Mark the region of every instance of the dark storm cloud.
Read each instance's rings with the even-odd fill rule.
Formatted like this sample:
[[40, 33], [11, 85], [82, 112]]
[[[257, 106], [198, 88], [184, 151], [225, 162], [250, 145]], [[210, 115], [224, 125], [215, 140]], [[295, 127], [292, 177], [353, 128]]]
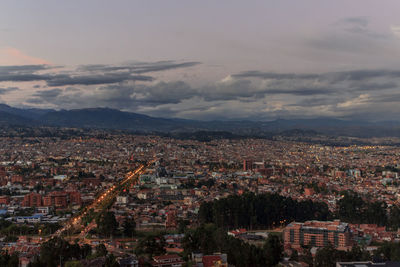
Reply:
[[0, 66], [0, 75], [4, 74], [8, 74], [15, 73], [13, 74], [29, 73], [33, 73], [41, 70], [45, 70], [50, 68], [49, 66], [45, 65], [18, 65], [14, 66]]
[[200, 88], [198, 90], [198, 96], [203, 97], [207, 101], [217, 101], [226, 100], [224, 101], [230, 100], [248, 98], [252, 98], [263, 93], [253, 86], [250, 80], [242, 79], [238, 79], [225, 83], [219, 83], [207, 86], [208, 87]]
[[9, 87], [5, 88], [0, 88], [0, 95], [3, 95], [13, 91], [19, 90], [19, 88], [15, 87]]
[[19, 82], [38, 81], [45, 80], [49, 78], [51, 76], [47, 75], [40, 74], [36, 73], [40, 71], [45, 71], [54, 68], [47, 65], [21, 65], [19, 66], [0, 66], [0, 82], [10, 81], [13, 82]]
[[369, 19], [366, 17], [346, 17], [348, 18], [344, 18], [341, 20], [339, 22], [347, 24], [351, 24], [356, 25], [362, 27], [367, 27], [369, 23]]
[[118, 83], [126, 81], [151, 81], [154, 79], [149, 76], [136, 75], [132, 75], [129, 73], [106, 73], [108, 74], [96, 75], [73, 76], [67, 75], [55, 75], [47, 78], [46, 82], [48, 86], [56, 86], [77, 85], [92, 85], [107, 84]]
[[[49, 89], [37, 91], [27, 102], [36, 105], [69, 109], [75, 108], [104, 107], [119, 109], [165, 117], [172, 116], [190, 118], [246, 117], [256, 116], [273, 118], [282, 116], [290, 117], [303, 115], [308, 117], [317, 116], [350, 116], [367, 112], [370, 107], [386, 112], [389, 108], [386, 104], [395, 110], [400, 97], [390, 97], [400, 93], [400, 71], [387, 69], [365, 69], [336, 72], [314, 73], [282, 73], [255, 71], [246, 71], [228, 76], [220, 81], [200, 86], [193, 86], [183, 81], [129, 83], [125, 83], [130, 77], [143, 76], [124, 67], [112, 69], [105, 65], [93, 65], [80, 68], [80, 72], [76, 70], [64, 73], [49, 74], [50, 78], [46, 79]], [[157, 64], [157, 68], [161, 68], [161, 64]]]
[[14, 82], [23, 82], [38, 81], [47, 80], [51, 77], [47, 75], [43, 75], [24, 73], [20, 73], [16, 74], [10, 73], [0, 73], [0, 82], [9, 82], [7, 81]]
[[185, 68], [194, 66], [200, 64], [199, 62], [187, 62], [183, 63], [165, 62], [160, 62], [157, 64], [147, 64], [143, 66], [139, 66], [137, 69], [133, 69], [133, 72], [138, 73], [144, 73], [151, 72], [162, 71], [180, 68]]
[[233, 77], [238, 78], [251, 78], [272, 79], [279, 79], [277, 80], [286, 79], [314, 79], [320, 77], [316, 74], [304, 74], [284, 73], [265, 72], [255, 71], [247, 71], [232, 75]]
[[71, 103], [81, 104], [81, 102], [79, 98], [80, 95], [80, 91], [76, 91], [75, 95], [71, 98], [70, 95], [66, 94], [71, 90], [66, 89], [54, 88], [55, 89], [43, 90], [37, 91], [33, 96], [26, 101], [27, 102], [33, 104], [46, 104], [50, 103], [56, 105], [60, 107], [64, 107], [69, 101], [75, 101]]
[[337, 93], [337, 91], [336, 90], [322, 87], [318, 88], [297, 88], [292, 90], [282, 89], [277, 89], [265, 90], [264, 92], [267, 94], [288, 94], [298, 96], [310, 96], [314, 95], [325, 94], [324, 95]]
[[120, 71], [125, 70], [129, 71], [133, 73], [140, 74], [151, 72], [170, 70], [174, 69], [191, 67], [200, 64], [200, 62], [187, 62], [179, 63], [172, 61], [159, 61], [161, 62], [147, 63], [135, 63], [117, 66], [109, 65], [88, 65], [80, 66], [77, 70], [90, 71], [102, 71], [106, 72], [113, 71]]
[[345, 80], [350, 81], [358, 81], [371, 79], [378, 78], [400, 78], [400, 71], [394, 70], [376, 69], [378, 70], [358, 70], [339, 72], [333, 72], [320, 75], [320, 78], [323, 79], [331, 80], [333, 82], [341, 81]]
[[152, 86], [148, 86], [142, 85], [133, 88], [133, 92], [132, 99], [138, 102], [144, 102], [150, 104], [169, 104], [171, 103], [176, 104], [180, 102], [185, 99], [189, 99], [199, 94], [197, 90], [192, 89], [188, 84], [182, 81], [177, 81], [175, 82], [161, 82], [156, 84]]
[[58, 88], [50, 90], [39, 91], [30, 98], [27, 102], [34, 103], [47, 103], [59, 106], [72, 105], [76, 108], [83, 104], [86, 107], [93, 107], [100, 106], [121, 109], [135, 109], [135, 107], [140, 105], [149, 106], [156, 106], [166, 104], [177, 104], [186, 99], [189, 99], [198, 94], [187, 84], [181, 81], [168, 83], [162, 82], [150, 86], [140, 85], [125, 85], [119, 84], [103, 86], [97, 88], [91, 91], [84, 91], [87, 93], [83, 95], [82, 90], [73, 87], [69, 87], [63, 90]]
[[349, 85], [351, 86], [349, 87], [353, 89], [351, 90], [362, 92], [372, 91], [376, 91], [390, 89], [394, 89], [399, 88], [399, 85], [397, 83], [393, 82], [385, 82], [381, 83], [365, 83]]
[[322, 106], [331, 105], [335, 105], [338, 103], [343, 102], [346, 100], [342, 97], [310, 97], [301, 100], [293, 104], [290, 105], [292, 106], [309, 107]]
[[400, 94], [382, 94], [384, 95], [380, 95], [373, 98], [372, 101], [381, 103], [385, 103], [400, 102]]
[[[130, 109], [134, 110], [138, 107], [155, 107], [165, 105], [178, 105], [187, 100], [196, 98], [209, 103], [217, 101], [237, 101], [251, 105], [263, 99], [279, 96], [296, 101], [290, 106], [307, 106], [334, 105], [355, 97], [363, 93], [371, 93], [376, 94], [382, 91], [398, 90], [399, 86], [400, 71], [390, 70], [355, 70], [343, 72], [317, 73], [306, 74], [248, 71], [233, 75], [228, 79], [201, 87], [193, 87], [183, 81], [161, 82], [154, 84], [129, 84], [119, 83], [105, 84], [96, 88], [82, 90], [76, 87], [69, 87], [62, 89], [43, 90], [36, 93], [29, 101], [37, 103], [41, 102], [61, 106], [65, 105], [79, 107], [82, 103], [86, 106], [103, 106], [122, 109]], [[86, 81], [81, 76], [74, 82], [67, 80], [63, 82], [52, 83], [57, 85], [78, 84], [92, 84], [115, 81], [105, 76], [103, 80], [94, 79], [92, 75], [92, 80]], [[115, 77], [123, 80], [127, 79], [122, 72], [120, 77], [115, 72]]]
[[233, 77], [238, 78], [249, 78], [272, 79], [276, 80], [291, 79], [293, 80], [298, 79], [306, 79], [327, 80], [335, 82], [343, 80], [351, 80], [355, 81], [359, 80], [363, 80], [381, 77], [385, 77], [400, 78], [400, 71], [394, 70], [377, 69], [373, 70], [357, 70], [338, 72], [332, 72], [317, 74], [306, 74], [284, 73], [267, 72], [253, 71], [247, 71], [232, 75]]
[[162, 62], [148, 63], [140, 63], [114, 66], [112, 65], [92, 65], [80, 66], [74, 70], [67, 71], [65, 70], [61, 73], [50, 70], [56, 68], [45, 65], [4, 66], [0, 67], [0, 82], [20, 82], [45, 81], [49, 87], [58, 86], [79, 85], [83, 85], [87, 86], [92, 85], [111, 84], [129, 81], [154, 81], [153, 77], [142, 74], [169, 70], [194, 66], [201, 63], [197, 62], [185, 62], [163, 61]]
[[63, 91], [62, 89], [56, 88], [54, 89], [48, 90], [44, 90], [38, 91], [33, 95], [44, 99], [52, 99], [59, 96]]

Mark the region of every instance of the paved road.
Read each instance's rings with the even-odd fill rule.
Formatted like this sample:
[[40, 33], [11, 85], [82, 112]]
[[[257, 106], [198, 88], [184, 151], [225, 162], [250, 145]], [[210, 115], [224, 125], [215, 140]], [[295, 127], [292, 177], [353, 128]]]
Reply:
[[[105, 191], [96, 198], [91, 205], [85, 207], [84, 211], [78, 215], [73, 217], [60, 229], [55, 232], [51, 237], [61, 236], [65, 231], [69, 230], [74, 227], [80, 227], [82, 218], [83, 218], [91, 208], [95, 210], [107, 204], [108, 201], [112, 201], [117, 195], [121, 193], [125, 186], [129, 184], [136, 184], [140, 175], [144, 173], [146, 169], [154, 163], [155, 159], [144, 165], [142, 165], [133, 171], [129, 172], [124, 179]], [[97, 226], [93, 219], [80, 233], [76, 238], [81, 240], [85, 238], [89, 231]]]

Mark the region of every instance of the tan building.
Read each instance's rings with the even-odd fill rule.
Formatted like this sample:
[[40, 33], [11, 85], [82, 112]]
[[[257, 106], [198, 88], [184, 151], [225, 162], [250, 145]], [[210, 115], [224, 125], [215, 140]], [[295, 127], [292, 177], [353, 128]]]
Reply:
[[333, 221], [308, 221], [303, 223], [295, 222], [290, 223], [284, 230], [284, 240], [285, 248], [291, 247], [292, 248], [299, 248], [303, 246], [322, 247], [332, 244], [336, 248], [342, 250], [346, 250], [351, 248], [352, 244], [350, 228], [347, 223], [341, 222], [338, 220]]

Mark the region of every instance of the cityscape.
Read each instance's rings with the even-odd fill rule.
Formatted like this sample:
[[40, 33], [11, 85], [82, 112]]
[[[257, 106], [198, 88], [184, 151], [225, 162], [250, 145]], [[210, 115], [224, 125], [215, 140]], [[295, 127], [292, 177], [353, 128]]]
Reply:
[[[85, 259], [60, 251], [63, 263], [79, 261], [83, 264], [104, 264], [111, 260], [137, 265], [147, 263], [153, 266], [193, 264], [247, 265], [225, 246], [209, 240], [204, 244], [190, 236], [203, 227], [215, 227], [203, 231], [227, 230], [222, 233], [227, 240], [235, 238], [240, 246], [259, 248], [279, 237], [277, 264], [287, 255], [291, 260], [287, 263], [312, 260], [312, 256], [323, 258], [320, 251], [315, 249], [326, 247], [351, 254], [356, 248], [361, 255], [345, 255], [344, 259], [355, 260], [360, 256], [365, 260], [395, 258], [397, 254], [385, 254], [383, 246], [397, 246], [400, 217], [398, 178], [400, 149], [396, 146], [330, 146], [298, 142], [261, 139], [221, 139], [205, 142], [192, 139], [182, 140], [152, 135], [117, 134], [96, 130], [86, 132], [86, 136], [21, 137], [2, 137], [0, 159], [1, 205], [3, 249], [11, 256], [18, 252], [20, 265], [44, 264], [43, 259], [59, 264], [60, 257], [55, 255], [42, 256], [44, 244], [61, 247], [60, 242], [95, 252]], [[261, 265], [260, 259], [253, 258], [252, 264]], [[305, 253], [307, 245], [311, 247], [310, 254]], [[216, 233], [209, 234], [217, 238]]]
[[244, 266], [291, 267], [389, 267], [400, 266], [400, 2], [366, 0], [344, 1], [298, 0], [293, 2], [265, 0], [244, 1], [228, 0], [214, 1], [58, 0], [17, 1], [5, 0], [0, 4], [0, 267], [240, 267]]

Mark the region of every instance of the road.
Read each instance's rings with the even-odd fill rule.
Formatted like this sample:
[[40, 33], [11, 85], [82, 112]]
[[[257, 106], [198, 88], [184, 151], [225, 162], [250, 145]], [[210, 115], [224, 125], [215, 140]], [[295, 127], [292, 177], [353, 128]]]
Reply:
[[[91, 209], [95, 210], [105, 206], [107, 203], [107, 201], [112, 201], [117, 195], [121, 193], [125, 186], [132, 183], [136, 184], [140, 175], [144, 173], [146, 169], [154, 163], [155, 159], [145, 164], [147, 165], [142, 165], [133, 171], [127, 173], [126, 177], [115, 185], [110, 188], [106, 190], [95, 199], [92, 204], [84, 208], [83, 212], [73, 217], [68, 221], [67, 221], [63, 227], [55, 232], [51, 237], [59, 237], [65, 232], [75, 227], [81, 227], [81, 221], [83, 217], [87, 215], [87, 212]], [[83, 240], [89, 231], [97, 226], [93, 219], [80, 233], [76, 238]]]

